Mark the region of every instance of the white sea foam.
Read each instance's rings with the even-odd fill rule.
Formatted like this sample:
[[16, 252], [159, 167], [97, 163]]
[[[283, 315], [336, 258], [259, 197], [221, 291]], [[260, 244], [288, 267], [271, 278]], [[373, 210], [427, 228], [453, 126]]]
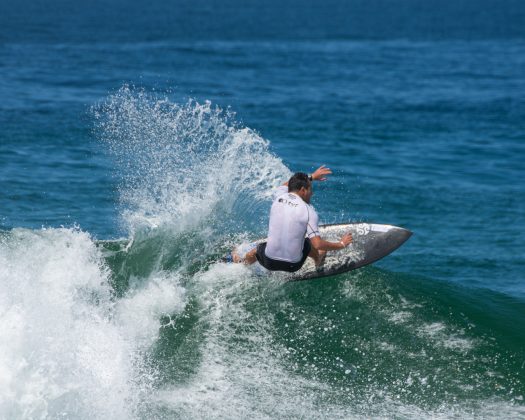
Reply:
[[475, 345], [475, 340], [462, 336], [462, 331], [457, 331], [449, 332], [447, 326], [440, 322], [435, 322], [433, 323], [427, 323], [422, 325], [417, 328], [418, 335], [425, 338], [430, 339], [435, 343], [445, 348], [465, 352], [471, 350]]
[[412, 313], [407, 311], [400, 311], [396, 312], [393, 312], [389, 315], [388, 320], [396, 324], [401, 324], [406, 322], [412, 317]]
[[163, 316], [181, 312], [185, 305], [185, 290], [178, 283], [178, 277], [173, 273], [158, 272], [154, 274], [145, 283], [144, 287], [131, 290], [127, 292], [126, 296], [118, 301], [115, 306], [115, 313], [114, 317], [119, 326], [123, 327], [126, 331], [128, 339], [132, 340], [135, 346], [146, 348], [152, 344], [158, 336], [159, 319]]
[[108, 271], [102, 263], [100, 254], [88, 234], [77, 230], [65, 229], [53, 229], [38, 231], [15, 229], [0, 240], [0, 349], [0, 418], [131, 418], [140, 400], [140, 395], [148, 385], [143, 377], [137, 376], [141, 366], [140, 354], [156, 339], [159, 327], [158, 314], [178, 312], [183, 307], [183, 291], [175, 286], [173, 279], [158, 278], [143, 290], [135, 290], [131, 296], [115, 302], [111, 295]]

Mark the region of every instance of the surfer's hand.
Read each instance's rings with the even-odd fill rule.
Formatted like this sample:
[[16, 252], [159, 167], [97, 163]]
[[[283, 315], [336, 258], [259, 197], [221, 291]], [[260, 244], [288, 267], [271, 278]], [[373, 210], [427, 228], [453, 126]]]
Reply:
[[332, 174], [332, 171], [324, 165], [321, 165], [317, 170], [312, 173], [311, 178], [312, 176], [312, 181], [324, 181], [327, 179], [326, 176]]
[[353, 240], [351, 232], [347, 234], [343, 235], [340, 242], [344, 244], [344, 247], [347, 247], [352, 241]]

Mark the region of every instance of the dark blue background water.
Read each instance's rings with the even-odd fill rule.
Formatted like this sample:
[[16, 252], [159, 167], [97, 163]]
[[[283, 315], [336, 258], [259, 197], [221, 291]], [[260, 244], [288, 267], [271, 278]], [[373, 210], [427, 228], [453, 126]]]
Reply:
[[95, 129], [92, 108], [126, 84], [181, 102], [193, 98], [233, 110], [241, 124], [255, 130], [271, 142], [271, 149], [292, 170], [308, 170], [325, 163], [335, 171], [330, 183], [319, 185], [313, 200], [324, 221], [363, 220], [402, 225], [415, 233], [403, 248], [377, 265], [382, 268], [479, 289], [492, 289], [519, 306], [506, 323], [516, 325], [511, 334], [524, 338], [525, 202], [525, 5], [519, 1], [268, 1], [263, 3], [232, 1], [125, 2], [2, 2], [0, 21], [0, 229], [78, 226], [101, 239], [127, 236], [120, 223], [119, 176]]

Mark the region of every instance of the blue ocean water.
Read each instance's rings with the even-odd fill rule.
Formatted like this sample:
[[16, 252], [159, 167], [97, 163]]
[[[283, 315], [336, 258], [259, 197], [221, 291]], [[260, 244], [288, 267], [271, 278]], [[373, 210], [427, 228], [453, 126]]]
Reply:
[[[0, 297], [1, 360], [0, 413], [7, 418], [47, 417], [88, 418], [354, 418], [371, 417], [394, 418], [519, 418], [525, 415], [525, 284], [524, 280], [525, 222], [525, 6], [519, 1], [329, 1], [248, 3], [230, 0], [221, 2], [64, 2], [19, 2], [3, 6], [0, 21]], [[313, 202], [323, 222], [372, 221], [411, 228], [415, 235], [398, 251], [371, 267], [329, 279], [295, 284], [260, 283], [241, 268], [212, 263], [219, 254], [242, 239], [263, 236], [268, 222], [268, 191], [297, 170], [310, 171], [323, 163], [334, 170], [328, 182], [316, 184]]]

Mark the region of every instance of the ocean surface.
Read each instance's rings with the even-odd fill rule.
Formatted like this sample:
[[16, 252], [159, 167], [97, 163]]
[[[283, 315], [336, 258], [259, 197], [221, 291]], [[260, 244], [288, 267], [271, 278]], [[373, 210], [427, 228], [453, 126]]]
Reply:
[[[321, 1], [136, 1], [23, 1], [1, 2], [0, 21], [0, 419], [147, 419], [359, 419], [363, 418], [408, 419], [525, 419], [525, 3], [516, 0], [446, 1], [421, 0]], [[325, 279], [289, 283], [254, 277], [246, 267], [218, 263], [219, 257], [237, 243], [266, 235], [271, 190], [297, 171], [310, 172], [323, 163], [334, 171], [328, 181], [315, 184], [313, 202], [323, 223], [354, 221], [395, 224], [413, 230], [413, 237], [395, 253], [369, 267]]]

